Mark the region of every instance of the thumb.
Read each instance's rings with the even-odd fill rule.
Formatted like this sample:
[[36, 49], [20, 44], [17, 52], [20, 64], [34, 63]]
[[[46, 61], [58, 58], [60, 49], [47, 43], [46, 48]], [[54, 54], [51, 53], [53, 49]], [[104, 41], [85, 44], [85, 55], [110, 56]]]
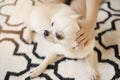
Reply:
[[80, 30], [81, 28], [82, 24], [81, 26], [82, 22], [80, 19], [77, 19], [77, 25], [78, 23]]

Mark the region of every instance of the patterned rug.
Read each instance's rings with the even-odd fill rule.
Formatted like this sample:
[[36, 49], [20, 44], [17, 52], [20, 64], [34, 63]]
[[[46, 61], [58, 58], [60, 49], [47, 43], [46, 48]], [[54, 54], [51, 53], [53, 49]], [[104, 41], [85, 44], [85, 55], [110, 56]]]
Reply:
[[[41, 64], [47, 54], [47, 51], [51, 49], [52, 44], [51, 44], [43, 39], [45, 38], [40, 37], [39, 34], [36, 34], [34, 43], [30, 44], [27, 44], [23, 38], [23, 36], [25, 29], [26, 25], [24, 23], [24, 19], [28, 10], [30, 9], [30, 7], [39, 2], [38, 1], [30, 0], [0, 0], [0, 80], [89, 80], [90, 76], [85, 74], [87, 73], [86, 69], [86, 65], [84, 61], [82, 60], [71, 59], [63, 57], [59, 57], [55, 62], [49, 65], [44, 73], [37, 78], [33, 79], [31, 79], [28, 77], [31, 70], [35, 68], [37, 66]], [[94, 49], [95, 52], [98, 56], [98, 69], [101, 76], [101, 80], [120, 80], [120, 29], [120, 0], [107, 0], [101, 7], [99, 11], [98, 19], [97, 24], [95, 29], [96, 31], [96, 38], [95, 36], [96, 41], [96, 45]]]

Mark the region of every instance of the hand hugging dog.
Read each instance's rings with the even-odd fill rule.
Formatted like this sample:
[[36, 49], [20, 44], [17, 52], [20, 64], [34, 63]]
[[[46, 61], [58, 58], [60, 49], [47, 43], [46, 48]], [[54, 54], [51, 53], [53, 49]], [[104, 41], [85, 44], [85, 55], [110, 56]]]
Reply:
[[42, 64], [38, 66], [38, 67], [34, 69], [30, 75], [31, 78], [34, 78], [38, 76], [45, 71], [46, 67], [50, 64], [51, 64], [54, 59], [59, 55], [64, 55], [65, 57], [81, 59], [84, 59], [88, 65], [87, 64], [88, 75], [90, 75], [92, 80], [96, 80], [98, 75], [96, 67], [97, 60], [95, 60], [95, 55], [93, 49], [95, 45], [95, 41], [94, 39], [89, 42], [87, 46], [83, 47], [78, 47], [78, 45], [76, 41], [76, 33], [80, 28], [77, 22], [77, 19], [80, 18], [82, 19], [82, 16], [77, 14], [77, 13], [73, 11], [70, 7], [64, 4], [60, 3], [40, 3], [39, 5], [33, 6], [29, 13], [28, 17], [27, 17], [25, 22], [27, 26], [26, 32], [24, 34], [24, 39], [30, 43], [32, 42], [31, 34], [33, 30], [34, 31], [38, 33], [43, 36], [44, 36], [44, 38], [52, 43], [54, 43], [54, 47], [50, 50], [52, 51], [48, 51], [49, 55], [47, 55], [45, 59], [42, 63]]

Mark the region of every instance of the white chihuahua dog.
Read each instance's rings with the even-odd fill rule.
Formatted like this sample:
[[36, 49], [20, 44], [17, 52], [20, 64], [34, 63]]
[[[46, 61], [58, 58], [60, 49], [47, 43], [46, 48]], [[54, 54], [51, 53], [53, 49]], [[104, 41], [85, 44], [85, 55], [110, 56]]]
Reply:
[[68, 6], [64, 4], [60, 3], [40, 3], [39, 6], [35, 6], [32, 8], [30, 13], [28, 17], [27, 18], [26, 23], [28, 27], [24, 34], [24, 37], [30, 44], [32, 40], [31, 36], [31, 32], [34, 31], [41, 34], [45, 37], [45, 39], [55, 44], [51, 51], [48, 51], [49, 55], [48, 54], [44, 60], [41, 65], [40, 65], [32, 71], [30, 77], [34, 78], [38, 76], [45, 71], [46, 67], [50, 64], [51, 64], [54, 59], [59, 55], [64, 55], [65, 57], [81, 59], [85, 59], [85, 60], [88, 65], [87, 64], [88, 75], [90, 75], [92, 80], [96, 80], [97, 78], [97, 73], [96, 66], [97, 60], [95, 60], [95, 55], [93, 49], [95, 45], [95, 41], [94, 39], [89, 42], [87, 46], [83, 47], [78, 47], [78, 45], [76, 41], [76, 33], [80, 28], [77, 22], [77, 18], [81, 16], [76, 13]]

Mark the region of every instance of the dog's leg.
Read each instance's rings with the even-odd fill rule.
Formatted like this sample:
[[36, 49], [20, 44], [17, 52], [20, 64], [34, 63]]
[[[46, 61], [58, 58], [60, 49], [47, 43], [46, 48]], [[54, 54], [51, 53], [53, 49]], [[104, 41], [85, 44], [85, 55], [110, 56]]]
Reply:
[[25, 40], [25, 41], [29, 43], [29, 44], [32, 43], [32, 30], [28, 27], [24, 30], [23, 37]]
[[51, 63], [52, 63], [52, 61], [57, 57], [57, 53], [56, 55], [54, 51], [53, 51], [48, 54], [50, 55], [47, 55], [45, 59], [42, 63], [41, 65], [40, 65], [31, 72], [30, 77], [33, 78], [37, 77], [42, 73], [44, 72], [47, 66]]
[[90, 74], [91, 80], [98, 80], [98, 76], [97, 67], [97, 55], [96, 57], [94, 53], [91, 53], [90, 55], [85, 58], [87, 65], [88, 73]]

